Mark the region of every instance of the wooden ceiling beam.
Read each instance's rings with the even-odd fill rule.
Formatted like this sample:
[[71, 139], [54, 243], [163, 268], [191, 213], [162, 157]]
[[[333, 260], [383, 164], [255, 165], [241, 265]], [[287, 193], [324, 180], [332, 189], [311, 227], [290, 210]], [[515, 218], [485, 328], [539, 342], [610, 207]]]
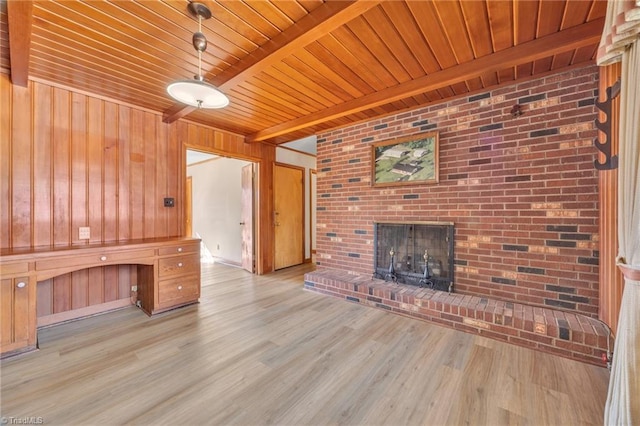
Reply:
[[7, 14], [8, 24], [11, 71], [11, 80], [13, 84], [18, 86], [27, 87], [28, 83], [31, 40], [33, 17], [33, 1], [7, 1]]
[[163, 112], [163, 122], [167, 123], [171, 123], [179, 119], [184, 117], [192, 112], [197, 109], [197, 108], [179, 103], [176, 103], [169, 108]]
[[[223, 90], [228, 89], [268, 68], [322, 37], [379, 4], [380, 0], [351, 0], [349, 1], [329, 1], [313, 10], [303, 18], [232, 66], [216, 76], [209, 76], [205, 75], [206, 79]], [[163, 113], [163, 122], [170, 123], [191, 113], [196, 108], [179, 104], [175, 104]]]
[[586, 46], [595, 45], [599, 42], [604, 22], [604, 17], [596, 20], [577, 26], [528, 42], [452, 67], [430, 74], [420, 78], [349, 101], [266, 129], [246, 137], [246, 142], [258, 142], [267, 140], [327, 121], [339, 118], [444, 87], [480, 76], [485, 73], [499, 70], [548, 57], [564, 52]]
[[353, 1], [329, 1], [315, 9], [299, 21], [254, 51], [237, 63], [211, 79], [213, 83], [223, 89], [229, 88], [258, 74], [265, 69], [274, 65], [327, 34], [378, 5], [380, 1], [361, 0]]

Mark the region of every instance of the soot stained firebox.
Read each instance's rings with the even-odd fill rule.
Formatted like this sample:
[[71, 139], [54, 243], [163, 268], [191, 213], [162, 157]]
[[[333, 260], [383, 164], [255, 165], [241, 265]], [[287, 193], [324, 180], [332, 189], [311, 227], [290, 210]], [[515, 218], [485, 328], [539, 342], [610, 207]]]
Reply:
[[381, 223], [375, 223], [374, 238], [375, 260], [373, 277], [412, 285], [453, 292], [453, 251], [454, 225], [450, 222]]

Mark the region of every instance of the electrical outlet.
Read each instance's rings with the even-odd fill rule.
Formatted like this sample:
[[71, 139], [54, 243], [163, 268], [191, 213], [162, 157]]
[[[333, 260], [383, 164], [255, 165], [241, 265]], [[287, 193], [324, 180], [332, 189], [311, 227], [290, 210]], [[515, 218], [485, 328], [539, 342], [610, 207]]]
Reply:
[[90, 227], [79, 227], [79, 239], [82, 240], [86, 240], [90, 239]]
[[164, 207], [174, 207], [175, 205], [175, 199], [173, 198], [164, 198]]
[[132, 285], [131, 287], [131, 291], [133, 292], [137, 292], [137, 285]]

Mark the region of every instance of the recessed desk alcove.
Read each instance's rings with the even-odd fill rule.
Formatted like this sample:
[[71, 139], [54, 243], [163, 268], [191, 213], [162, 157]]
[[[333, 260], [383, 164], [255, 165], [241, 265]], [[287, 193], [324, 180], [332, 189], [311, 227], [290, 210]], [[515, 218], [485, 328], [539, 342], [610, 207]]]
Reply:
[[[151, 239], [67, 247], [43, 247], [0, 251], [0, 352], [2, 356], [34, 350], [37, 344], [37, 326], [78, 318], [137, 302], [143, 311], [151, 315], [198, 301], [200, 294], [200, 240], [190, 238]], [[38, 324], [37, 311], [37, 283], [59, 276], [81, 270], [112, 265], [134, 265], [137, 269], [136, 282], [131, 284], [137, 287], [136, 291], [131, 290], [131, 298], [64, 312], [49, 317], [45, 324]]]

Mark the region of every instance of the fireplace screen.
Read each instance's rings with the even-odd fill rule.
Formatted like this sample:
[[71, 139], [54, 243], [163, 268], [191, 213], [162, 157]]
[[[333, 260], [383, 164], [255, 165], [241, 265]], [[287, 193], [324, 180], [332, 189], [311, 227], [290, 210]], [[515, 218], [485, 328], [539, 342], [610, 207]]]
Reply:
[[451, 292], [453, 288], [453, 247], [454, 227], [452, 223], [424, 222], [408, 224], [382, 223], [375, 223], [375, 266], [374, 277]]

